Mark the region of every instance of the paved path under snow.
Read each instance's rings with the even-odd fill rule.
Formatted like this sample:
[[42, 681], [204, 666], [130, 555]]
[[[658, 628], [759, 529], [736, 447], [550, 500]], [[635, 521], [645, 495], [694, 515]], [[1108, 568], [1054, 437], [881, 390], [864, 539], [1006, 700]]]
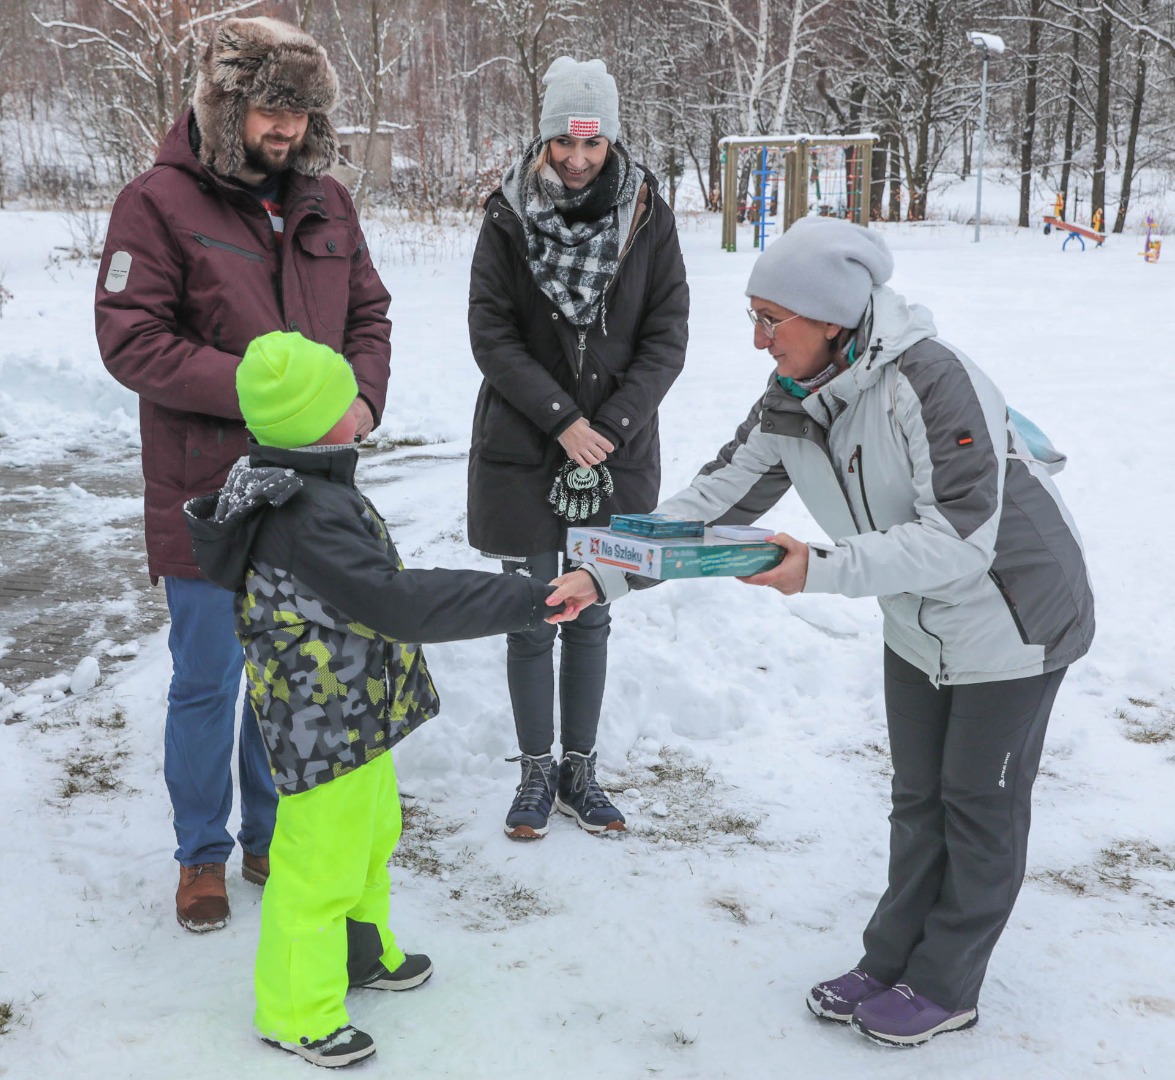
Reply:
[[[125, 646], [146, 636], [168, 621], [164, 588], [150, 586], [142, 529], [142, 477], [138, 451], [73, 452], [64, 460], [47, 464], [14, 466], [0, 461], [0, 684], [18, 694], [38, 680], [72, 671], [83, 657], [95, 655], [104, 674], [136, 651]], [[363, 447], [364, 483], [388, 483], [409, 472], [445, 461], [464, 461], [464, 452], [402, 447], [391, 441]]]
[[98, 659], [105, 670], [114, 662], [119, 646], [149, 634], [167, 619], [163, 589], [150, 587], [142, 534], [141, 506], [109, 520], [86, 509], [112, 505], [125, 508], [131, 499], [138, 505], [142, 494], [142, 478], [137, 455], [122, 458], [79, 452], [58, 463], [20, 467], [0, 464], [0, 682], [17, 693], [37, 680], [72, 670], [79, 661], [104, 643]]

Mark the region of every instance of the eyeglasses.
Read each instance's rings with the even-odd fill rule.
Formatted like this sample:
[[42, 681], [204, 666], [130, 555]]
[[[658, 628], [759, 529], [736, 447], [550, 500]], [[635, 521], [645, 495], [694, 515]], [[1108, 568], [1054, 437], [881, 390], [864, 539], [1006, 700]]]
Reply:
[[774, 340], [777, 328], [782, 325], [800, 317], [798, 313], [781, 319], [773, 319], [768, 316], [757, 313], [752, 307], [747, 307], [747, 314], [751, 322], [757, 327], [761, 329], [768, 340]]

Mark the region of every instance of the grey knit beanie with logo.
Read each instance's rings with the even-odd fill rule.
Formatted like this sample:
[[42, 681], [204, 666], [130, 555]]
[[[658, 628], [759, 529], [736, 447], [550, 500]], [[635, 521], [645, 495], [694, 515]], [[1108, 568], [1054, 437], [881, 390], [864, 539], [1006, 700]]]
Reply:
[[540, 135], [544, 143], [560, 135], [581, 138], [603, 137], [614, 144], [619, 134], [619, 101], [615, 79], [608, 72], [604, 61], [599, 59], [578, 62], [569, 56], [561, 56], [553, 62], [543, 78], [545, 88], [540, 119]]
[[781, 236], [770, 244], [754, 263], [745, 295], [770, 301], [806, 318], [833, 323], [846, 328], [855, 328], [866, 311], [872, 289], [888, 280], [894, 269], [893, 257], [885, 241], [874, 231], [847, 221], [808, 216], [798, 220]]

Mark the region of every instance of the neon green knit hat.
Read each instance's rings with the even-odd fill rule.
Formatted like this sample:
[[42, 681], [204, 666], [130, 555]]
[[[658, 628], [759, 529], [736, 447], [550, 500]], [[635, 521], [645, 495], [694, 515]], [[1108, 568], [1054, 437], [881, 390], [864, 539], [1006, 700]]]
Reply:
[[289, 449], [312, 444], [321, 438], [341, 419], [357, 396], [358, 389], [352, 368], [345, 358], [329, 347], [306, 339], [300, 333], [275, 331], [256, 338], [249, 344], [236, 372], [236, 386], [242, 414], [249, 429], [260, 444]]

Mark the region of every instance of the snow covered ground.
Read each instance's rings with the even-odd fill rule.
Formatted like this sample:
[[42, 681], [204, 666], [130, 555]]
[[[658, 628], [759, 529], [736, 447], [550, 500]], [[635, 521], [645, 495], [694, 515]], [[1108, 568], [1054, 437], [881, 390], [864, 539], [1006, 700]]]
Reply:
[[[1175, 1047], [1175, 813], [1175, 689], [1170, 559], [1175, 480], [1170, 458], [1175, 375], [1169, 359], [1175, 250], [1148, 266], [1137, 234], [1110, 238], [1102, 250], [1061, 251], [1061, 237], [988, 225], [977, 245], [967, 224], [881, 225], [898, 258], [894, 287], [935, 311], [941, 335], [972, 355], [1071, 458], [1058, 481], [1082, 529], [1099, 602], [1096, 646], [1061, 687], [1038, 783], [1028, 882], [988, 973], [977, 1027], [908, 1052], [889, 1051], [805, 1011], [806, 987], [857, 962], [861, 931], [884, 884], [889, 775], [880, 681], [880, 619], [873, 601], [781, 595], [726, 580], [675, 583], [629, 597], [616, 607], [600, 746], [601, 773], [631, 821], [627, 835], [595, 840], [560, 818], [541, 844], [511, 844], [500, 830], [517, 775], [500, 639], [428, 649], [444, 710], [396, 753], [409, 827], [394, 866], [393, 923], [404, 946], [432, 954], [438, 974], [412, 995], [352, 995], [352, 1017], [381, 1047], [362, 1075], [496, 1080], [517, 1075], [636, 1078], [1057, 1078], [1170, 1076]], [[66, 695], [71, 671], [16, 695], [0, 687], [0, 822], [0, 1004], [13, 1012], [0, 1041], [0, 1075], [10, 1080], [308, 1076], [310, 1066], [266, 1047], [251, 1033], [251, 969], [261, 894], [229, 867], [233, 920], [223, 932], [195, 937], [175, 924], [173, 841], [160, 765], [168, 653], [163, 631], [139, 642], [113, 641], [97, 656], [98, 684]], [[394, 300], [393, 376], [381, 447], [366, 451], [359, 480], [391, 522], [403, 554], [415, 565], [483, 566], [463, 538], [465, 455], [477, 379], [464, 328], [469, 246], [449, 241], [440, 260], [371, 229]], [[136, 401], [104, 373], [92, 337], [92, 268], [54, 259], [53, 246], [69, 242], [67, 223], [51, 214], [0, 212], [0, 278], [13, 295], [0, 320], [0, 459], [10, 464], [56, 460], [71, 446], [101, 447], [120, 468], [135, 469]], [[689, 362], [663, 408], [664, 494], [679, 488], [732, 432], [763, 385], [769, 363], [752, 348], [743, 292], [753, 252], [722, 253], [715, 219], [681, 223], [693, 300]], [[85, 491], [62, 489], [61, 516], [115, 545], [133, 507], [101, 514]], [[763, 522], [801, 537], [819, 535], [798, 501], [789, 496]], [[76, 795], [64, 795], [68, 766], [85, 758]], [[0, 493], [0, 515], [19, 512], [9, 493]], [[427, 439], [425, 446], [390, 446], [407, 435]]]

